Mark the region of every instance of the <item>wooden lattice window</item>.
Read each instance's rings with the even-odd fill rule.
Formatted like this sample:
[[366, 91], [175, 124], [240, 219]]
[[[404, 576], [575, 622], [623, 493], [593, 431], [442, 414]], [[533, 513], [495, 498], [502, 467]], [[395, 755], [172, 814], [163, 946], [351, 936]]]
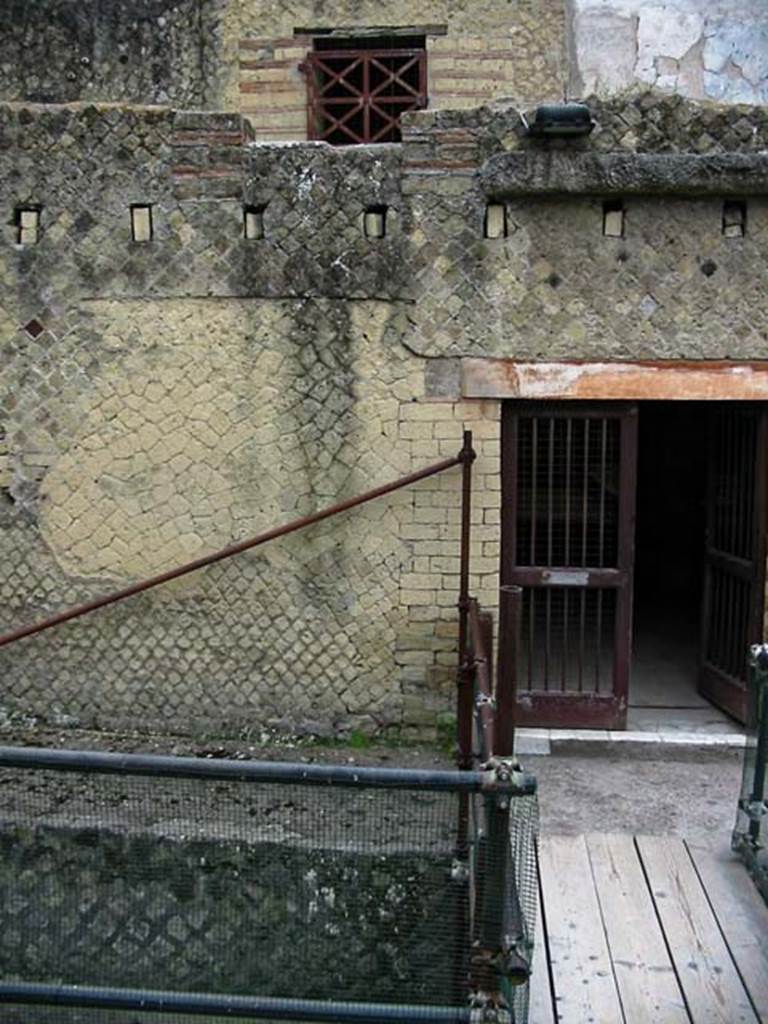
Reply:
[[309, 90], [309, 138], [339, 145], [401, 141], [399, 117], [407, 111], [425, 107], [427, 102], [426, 75], [426, 52], [423, 38], [366, 38], [344, 41], [330, 37], [315, 40], [315, 50], [308, 54], [306, 66]]

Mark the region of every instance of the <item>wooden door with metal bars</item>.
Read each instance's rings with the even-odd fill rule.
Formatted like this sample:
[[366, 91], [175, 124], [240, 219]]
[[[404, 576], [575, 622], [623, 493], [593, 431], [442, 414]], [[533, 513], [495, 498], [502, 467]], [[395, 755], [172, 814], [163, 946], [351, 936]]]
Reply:
[[502, 584], [521, 586], [523, 593], [517, 664], [516, 724], [549, 727], [571, 726], [618, 729], [625, 728], [631, 651], [632, 595], [637, 446], [637, 406], [633, 403], [508, 403], [504, 405], [502, 427]]
[[766, 475], [768, 471], [768, 414], [761, 404], [735, 403], [713, 407], [708, 414], [708, 454], [707, 515], [701, 661], [699, 689], [704, 696], [742, 722], [747, 719], [747, 670], [749, 645], [762, 641], [766, 562]]

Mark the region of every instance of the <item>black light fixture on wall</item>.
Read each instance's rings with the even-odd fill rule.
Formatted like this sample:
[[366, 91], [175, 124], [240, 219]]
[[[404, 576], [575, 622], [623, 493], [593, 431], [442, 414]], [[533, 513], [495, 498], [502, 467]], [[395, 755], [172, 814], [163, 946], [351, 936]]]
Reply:
[[529, 135], [541, 137], [582, 137], [591, 133], [594, 127], [594, 123], [587, 105], [579, 102], [565, 102], [541, 105], [537, 108], [533, 120], [525, 123]]

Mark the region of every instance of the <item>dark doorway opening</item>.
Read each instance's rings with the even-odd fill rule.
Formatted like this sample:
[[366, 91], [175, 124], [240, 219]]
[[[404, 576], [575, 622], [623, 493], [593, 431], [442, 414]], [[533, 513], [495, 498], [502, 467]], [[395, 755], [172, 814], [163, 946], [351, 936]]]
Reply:
[[629, 706], [668, 708], [706, 707], [709, 703], [697, 693], [706, 524], [707, 444], [706, 408], [695, 402], [647, 402], [640, 405], [635, 546], [634, 637]]
[[677, 720], [680, 726], [725, 723], [726, 717], [699, 692], [702, 639], [702, 604], [704, 591], [707, 526], [707, 489], [710, 476], [708, 441], [713, 403], [682, 402], [645, 402], [640, 404], [635, 544], [634, 626], [629, 725], [666, 727]]

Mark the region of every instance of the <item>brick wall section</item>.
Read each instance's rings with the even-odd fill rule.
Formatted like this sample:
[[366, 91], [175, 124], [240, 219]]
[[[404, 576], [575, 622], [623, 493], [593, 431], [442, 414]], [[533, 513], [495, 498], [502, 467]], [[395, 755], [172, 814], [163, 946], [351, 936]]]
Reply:
[[216, 199], [239, 198], [242, 194], [243, 156], [243, 144], [248, 138], [241, 116], [234, 114], [217, 114], [194, 112], [177, 112], [174, 117], [171, 141], [173, 158], [172, 171], [175, 195], [179, 199], [218, 198]]
[[298, 36], [271, 40], [260, 38], [240, 40], [240, 87], [241, 111], [252, 127], [255, 141], [299, 141], [307, 139], [307, 86], [300, 65], [311, 46], [309, 37]]
[[[408, 625], [398, 636], [395, 659], [400, 668], [405, 726], [417, 731], [435, 723], [435, 712], [451, 704], [456, 676], [457, 603], [459, 588], [460, 554], [461, 473], [455, 472], [431, 478], [414, 487], [412, 518], [401, 525], [401, 536], [411, 544], [412, 564], [400, 579], [399, 603], [407, 612]], [[421, 401], [400, 403], [398, 426], [398, 447], [409, 452], [413, 466], [423, 465], [456, 454], [461, 447], [463, 430], [470, 428], [477, 457], [473, 465], [470, 568], [470, 591], [485, 609], [494, 610], [498, 604], [500, 529], [500, 404], [496, 402]]]
[[562, 62], [556, 49], [537, 48], [532, 43], [532, 28], [522, 27], [504, 36], [444, 36], [430, 38], [428, 42], [428, 72], [429, 104], [430, 108], [459, 109], [476, 107], [500, 98], [510, 98], [526, 105], [562, 97]]
[[[505, 32], [478, 36], [453, 33], [426, 36], [429, 107], [437, 109], [472, 109], [508, 97], [524, 105], [560, 98], [566, 73], [564, 53], [564, 26], [559, 8], [542, 18], [539, 11], [521, 9], [515, 11]], [[256, 141], [298, 141], [307, 139], [307, 84], [299, 65], [313, 45], [309, 35], [279, 38], [241, 38], [239, 44], [240, 110], [253, 126]], [[404, 10], [402, 24], [408, 24], [413, 16]]]

